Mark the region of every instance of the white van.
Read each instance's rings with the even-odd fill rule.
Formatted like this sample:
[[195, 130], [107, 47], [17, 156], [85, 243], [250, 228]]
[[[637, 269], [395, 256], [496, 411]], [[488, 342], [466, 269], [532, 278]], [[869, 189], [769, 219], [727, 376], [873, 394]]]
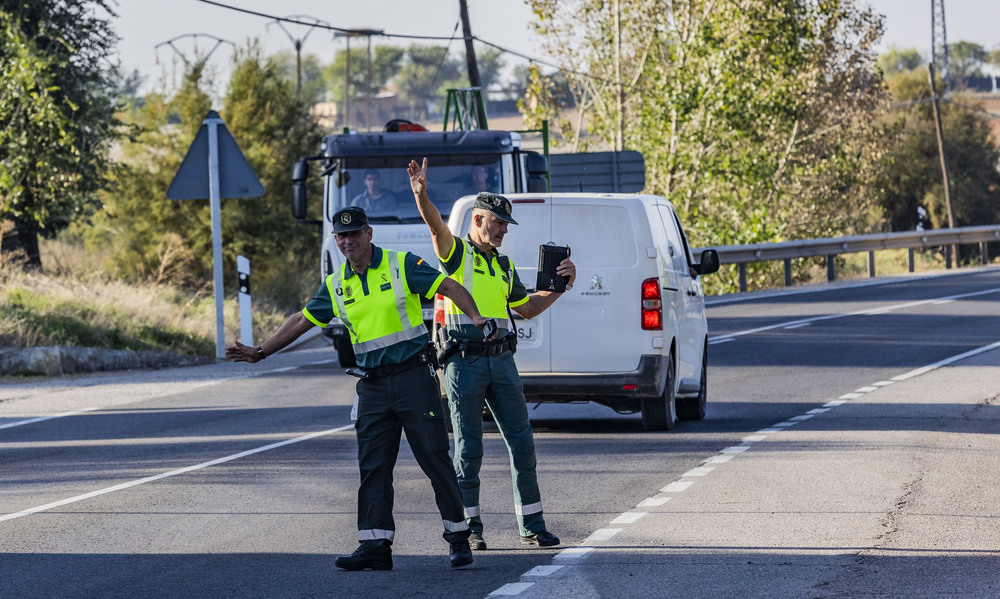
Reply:
[[[695, 260], [671, 202], [661, 197], [644, 194], [507, 194], [513, 205], [513, 216], [519, 224], [510, 226], [500, 251], [510, 257], [528, 291], [535, 286], [540, 244], [568, 245], [578, 274], [573, 288], [541, 315], [526, 321], [515, 314], [518, 338], [515, 357], [528, 403], [595, 401], [622, 413], [641, 412], [644, 427], [649, 430], [670, 430], [678, 419], [701, 420], [705, 415], [706, 389], [707, 328], [700, 275], [718, 271], [719, 259], [716, 250], [706, 250]], [[463, 237], [469, 229], [474, 197], [465, 197], [455, 202], [448, 224], [453, 233]]]

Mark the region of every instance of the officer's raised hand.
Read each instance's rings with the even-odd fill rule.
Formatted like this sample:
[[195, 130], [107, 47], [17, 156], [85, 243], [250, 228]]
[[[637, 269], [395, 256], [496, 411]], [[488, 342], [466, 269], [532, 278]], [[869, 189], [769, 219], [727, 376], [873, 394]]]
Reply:
[[576, 277], [576, 268], [572, 261], [568, 258], [561, 261], [556, 270], [556, 274], [562, 276], [569, 277], [567, 283], [567, 290], [571, 289]]

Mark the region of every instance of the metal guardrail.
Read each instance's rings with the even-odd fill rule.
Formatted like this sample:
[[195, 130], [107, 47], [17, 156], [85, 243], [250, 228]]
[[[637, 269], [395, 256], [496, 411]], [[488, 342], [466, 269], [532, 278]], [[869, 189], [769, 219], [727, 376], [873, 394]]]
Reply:
[[[746, 265], [750, 263], [783, 260], [785, 285], [792, 286], [791, 259], [821, 256], [826, 256], [828, 281], [835, 280], [834, 257], [843, 254], [869, 252], [869, 277], [875, 277], [874, 252], [878, 250], [897, 249], [908, 249], [908, 265], [910, 273], [914, 271], [914, 250], [935, 247], [945, 247], [946, 268], [952, 268], [952, 247], [979, 243], [982, 265], [990, 262], [987, 247], [988, 242], [1000, 242], [1000, 225], [982, 226], [948, 229], [871, 234], [845, 237], [812, 239], [794, 241], [717, 247], [721, 264], [739, 264], [739, 291], [746, 292]], [[699, 255], [703, 248], [695, 248], [695, 255]]]

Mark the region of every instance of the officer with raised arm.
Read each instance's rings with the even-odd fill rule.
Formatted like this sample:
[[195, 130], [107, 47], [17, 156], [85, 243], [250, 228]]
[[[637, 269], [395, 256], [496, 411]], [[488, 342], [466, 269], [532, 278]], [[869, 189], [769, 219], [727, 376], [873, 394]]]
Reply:
[[[533, 436], [521, 383], [513, 357], [511, 342], [505, 327], [494, 340], [487, 340], [461, 305], [446, 300], [445, 331], [452, 345], [459, 347], [444, 363], [445, 383], [455, 435], [455, 467], [469, 525], [473, 531], [469, 542], [473, 549], [486, 549], [480, 512], [480, 471], [483, 453], [483, 402], [490, 408], [510, 454], [515, 506], [522, 544], [546, 547], [559, 544], [560, 539], [546, 529], [536, 474], [536, 458]], [[512, 205], [504, 196], [490, 193], [478, 193], [467, 238], [454, 236], [427, 195], [427, 161], [425, 157], [421, 166], [412, 160], [408, 167], [412, 191], [420, 213], [430, 229], [434, 246], [445, 272], [470, 292], [483, 316], [506, 323], [508, 307], [528, 320], [546, 310], [562, 294], [543, 290], [528, 295], [509, 259], [498, 251], [510, 224], [517, 224], [511, 215]], [[570, 278], [566, 290], [571, 289], [577, 272], [573, 263], [565, 258], [556, 273]]]
[[463, 513], [463, 505], [449, 454], [449, 440], [440, 402], [437, 380], [429, 351], [429, 335], [422, 319], [420, 296], [431, 298], [438, 292], [454, 301], [471, 319], [473, 328], [487, 325], [467, 291], [413, 254], [380, 248], [371, 243], [373, 233], [364, 210], [351, 206], [335, 213], [333, 228], [336, 244], [347, 260], [338, 271], [329, 275], [302, 312], [292, 315], [275, 333], [256, 348], [237, 342], [226, 349], [227, 358], [240, 362], [257, 362], [285, 347], [313, 326], [324, 326], [338, 316], [348, 328], [358, 365], [357, 441], [361, 480], [358, 492], [358, 548], [352, 555], [337, 557], [335, 566], [349, 570], [388, 570], [392, 568], [391, 546], [394, 536], [392, 476], [403, 430], [418, 464], [430, 479], [444, 527], [443, 537], [450, 545], [449, 557], [452, 567], [466, 566], [473, 561], [468, 541], [470, 530]]

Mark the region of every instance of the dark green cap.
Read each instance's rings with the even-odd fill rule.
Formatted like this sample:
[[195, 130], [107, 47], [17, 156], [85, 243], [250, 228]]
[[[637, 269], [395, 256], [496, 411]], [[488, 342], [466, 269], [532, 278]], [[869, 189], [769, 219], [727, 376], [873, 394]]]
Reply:
[[339, 233], [348, 232], [363, 229], [368, 226], [368, 218], [363, 208], [351, 206], [340, 210], [335, 213], [333, 217], [333, 233]]

